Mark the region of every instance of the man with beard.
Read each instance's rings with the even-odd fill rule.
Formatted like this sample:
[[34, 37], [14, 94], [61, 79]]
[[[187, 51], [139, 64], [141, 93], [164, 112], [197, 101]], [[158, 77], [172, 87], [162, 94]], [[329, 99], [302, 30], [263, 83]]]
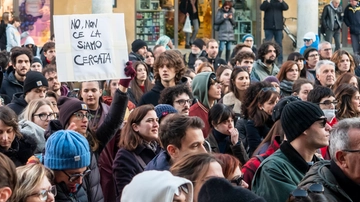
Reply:
[[306, 62], [305, 67], [307, 72], [307, 76], [306, 74], [308, 80], [314, 83], [315, 82], [316, 74], [315, 69], [316, 71], [316, 65], [319, 60], [319, 54], [316, 48], [310, 47], [311, 48], [307, 48], [304, 52], [304, 57]]
[[8, 68], [4, 75], [5, 77], [2, 83], [1, 89], [0, 90], [0, 94], [5, 94], [11, 99], [12, 99], [14, 94], [17, 93], [21, 93], [23, 92], [24, 82], [26, 77], [26, 73], [30, 70], [30, 65], [32, 61], [33, 57], [32, 52], [27, 48], [17, 48], [12, 51], [11, 56], [11, 61], [13, 66]]
[[193, 97], [191, 91], [188, 86], [189, 85], [183, 84], [179, 85], [175, 85], [177, 86], [167, 88], [162, 91], [160, 95], [159, 104], [167, 104], [171, 105], [177, 110], [179, 114], [188, 115], [189, 115], [190, 106], [191, 106], [193, 101]]
[[129, 55], [129, 61], [135, 62], [136, 61], [140, 61], [144, 62], [144, 57], [145, 59], [146, 53], [148, 48], [146, 42], [142, 40], [138, 39], [137, 39], [131, 44], [132, 48], [132, 52]]
[[207, 55], [206, 58], [207, 58], [209, 63], [214, 67], [216, 73], [217, 68], [222, 64], [226, 65], [227, 64], [225, 60], [224, 60], [219, 57], [218, 56], [218, 49], [219, 51], [218, 42], [214, 39], [210, 39], [206, 46], [206, 51]]
[[331, 43], [330, 43], [326, 41], [325, 41], [321, 43], [320, 43], [318, 47], [318, 51], [320, 55], [320, 59], [323, 60], [330, 60], [331, 56], [332, 58], [333, 53]]
[[275, 76], [279, 72], [279, 68], [276, 66], [275, 61], [277, 57], [280, 53], [280, 48], [276, 43], [270, 42], [264, 42], [260, 47], [258, 51], [258, 55], [257, 60], [254, 64], [253, 67], [253, 75], [257, 80], [262, 81], [267, 77], [270, 76]]
[[200, 57], [204, 57], [206, 56], [206, 52], [202, 50], [205, 44], [202, 39], [197, 39], [192, 43], [191, 47], [191, 51], [189, 54], [185, 54], [184, 57], [185, 61], [188, 65], [189, 68], [195, 70], [195, 69], [194, 65], [196, 60]]
[[42, 72], [42, 73], [47, 80], [49, 85], [49, 90], [50, 90], [54, 91], [57, 95], [62, 96], [67, 96], [69, 92], [69, 89], [64, 85], [62, 86], [58, 79], [56, 67], [55, 65], [49, 64]]
[[320, 60], [316, 65], [316, 79], [317, 79], [316, 83], [325, 87], [327, 87], [331, 88], [333, 84], [334, 84], [336, 80], [335, 67], [335, 63], [331, 62], [333, 61], [325, 60]]

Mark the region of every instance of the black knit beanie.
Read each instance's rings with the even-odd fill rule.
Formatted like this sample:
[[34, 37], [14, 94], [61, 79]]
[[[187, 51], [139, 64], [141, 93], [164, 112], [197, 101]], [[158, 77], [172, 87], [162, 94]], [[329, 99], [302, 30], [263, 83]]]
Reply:
[[43, 86], [48, 87], [48, 82], [46, 78], [39, 72], [35, 71], [30, 71], [26, 73], [26, 77], [24, 81], [23, 92], [25, 96], [27, 92], [28, 92], [35, 88], [37, 88]]
[[195, 42], [191, 43], [196, 46], [201, 50], [202, 50], [204, 45], [205, 45], [204, 41], [201, 39], [197, 39], [193, 41]]
[[65, 127], [68, 123], [69, 120], [74, 113], [81, 110], [85, 110], [88, 111], [88, 108], [86, 104], [82, 101], [76, 98], [65, 97], [61, 96], [58, 100], [59, 114], [59, 120], [62, 126]]
[[132, 52], [136, 53], [138, 50], [145, 46], [147, 47], [147, 45], [145, 41], [138, 39], [137, 39], [131, 44], [132, 48]]
[[282, 112], [285, 106], [290, 103], [294, 101], [301, 101], [301, 99], [299, 97], [295, 96], [287, 96], [283, 98], [275, 105], [275, 106], [272, 113], [272, 120], [275, 122], [280, 119], [281, 115]]
[[297, 138], [315, 122], [319, 120], [320, 117], [325, 117], [323, 112], [318, 105], [305, 101], [295, 101], [286, 105], [283, 110], [280, 118], [282, 127], [286, 137], [289, 142], [290, 142]]
[[246, 189], [241, 187], [232, 185], [227, 179], [223, 178], [212, 178], [208, 180], [207, 180], [201, 188], [198, 197], [198, 202], [254, 202], [266, 202], [265, 200], [249, 190]]

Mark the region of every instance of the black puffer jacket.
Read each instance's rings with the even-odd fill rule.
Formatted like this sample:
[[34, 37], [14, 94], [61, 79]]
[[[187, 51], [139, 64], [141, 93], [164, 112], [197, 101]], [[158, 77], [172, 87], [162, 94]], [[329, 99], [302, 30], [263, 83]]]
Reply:
[[81, 185], [79, 186], [77, 191], [74, 193], [69, 193], [66, 185], [64, 182], [60, 182], [62, 183], [56, 184], [57, 192], [55, 199], [58, 202], [89, 202], [92, 200], [89, 200], [85, 190], [84, 189]]
[[270, 0], [270, 2], [266, 1], [262, 1], [264, 2], [260, 5], [260, 10], [264, 11], [264, 30], [282, 30], [283, 28], [283, 11], [288, 10], [288, 6], [286, 2], [284, 0], [281, 4], [278, 0]]
[[24, 97], [23, 93], [16, 93], [13, 97], [12, 101], [7, 106], [13, 110], [17, 115], [20, 115], [26, 107], [28, 104], [25, 100], [25, 95]]
[[0, 148], [0, 152], [4, 154], [10, 158], [14, 163], [16, 167], [20, 166], [25, 165], [30, 157], [34, 154], [36, 147], [36, 141], [29, 137], [23, 136], [24, 137], [20, 138], [15, 137], [10, 148], [6, 150], [1, 147]]
[[23, 85], [19, 83], [14, 74], [14, 71], [10, 71], [13, 69], [11, 68], [7, 68], [9, 69], [5, 72], [3, 81], [1, 86], [0, 91], [1, 94], [5, 94], [11, 99], [12, 99], [14, 94], [18, 93], [23, 92]]

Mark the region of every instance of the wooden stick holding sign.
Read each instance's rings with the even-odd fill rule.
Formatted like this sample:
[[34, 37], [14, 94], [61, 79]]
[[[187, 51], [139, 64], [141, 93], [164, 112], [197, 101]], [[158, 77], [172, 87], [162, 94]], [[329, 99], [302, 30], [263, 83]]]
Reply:
[[124, 14], [87, 14], [83, 15], [54, 15], [54, 27], [56, 39], [56, 51], [57, 55], [56, 59], [58, 79], [62, 82], [74, 81], [78, 82], [82, 81], [97, 80], [107, 80], [123, 78], [127, 78], [124, 73], [124, 68], [125, 64], [128, 60], [128, 54], [124, 20]]

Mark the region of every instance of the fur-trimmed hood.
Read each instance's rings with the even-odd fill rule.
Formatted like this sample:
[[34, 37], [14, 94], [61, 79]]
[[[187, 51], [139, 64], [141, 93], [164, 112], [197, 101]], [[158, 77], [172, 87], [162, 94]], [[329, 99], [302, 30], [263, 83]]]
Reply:
[[223, 97], [223, 104], [227, 106], [232, 107], [234, 112], [238, 114], [241, 114], [241, 101], [235, 97], [234, 93], [232, 92], [231, 92], [227, 94]]

